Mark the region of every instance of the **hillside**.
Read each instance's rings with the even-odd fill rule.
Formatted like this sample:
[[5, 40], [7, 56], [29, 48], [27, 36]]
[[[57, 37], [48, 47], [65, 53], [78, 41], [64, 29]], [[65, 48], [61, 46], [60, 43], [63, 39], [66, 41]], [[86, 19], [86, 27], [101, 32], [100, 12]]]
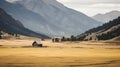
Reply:
[[26, 28], [27, 28], [36, 32], [45, 34], [51, 36], [61, 36], [66, 35], [64, 36], [75, 34], [81, 33], [89, 29], [97, 26], [101, 24], [102, 24], [102, 23], [95, 20], [89, 17], [82, 13], [66, 7], [60, 3], [55, 0], [22, 0], [12, 3], [10, 3], [4, 0], [0, 0], [0, 7], [4, 9], [5, 11], [11, 15], [16, 19], [20, 20]]
[[28, 36], [39, 37], [44, 38], [48, 38], [48, 37], [42, 34], [39, 34], [32, 31], [24, 27], [22, 23], [17, 20], [14, 19], [9, 15], [2, 9], [0, 7], [0, 30], [6, 32], [14, 34], [19, 34]]
[[103, 24], [103, 25], [96, 28], [91, 29], [82, 34], [78, 36], [80, 38], [78, 39], [85, 40], [107, 40], [115, 38], [119, 36], [120, 36], [120, 17], [117, 17], [119, 18], [112, 20], [114, 21], [111, 21], [108, 23]]
[[116, 41], [120, 41], [120, 36], [116, 37], [111, 40]]
[[94, 16], [93, 15], [93, 19], [97, 20], [98, 21], [103, 22], [103, 23], [111, 21], [116, 18], [120, 16], [120, 11], [113, 11], [103, 14], [98, 14]]

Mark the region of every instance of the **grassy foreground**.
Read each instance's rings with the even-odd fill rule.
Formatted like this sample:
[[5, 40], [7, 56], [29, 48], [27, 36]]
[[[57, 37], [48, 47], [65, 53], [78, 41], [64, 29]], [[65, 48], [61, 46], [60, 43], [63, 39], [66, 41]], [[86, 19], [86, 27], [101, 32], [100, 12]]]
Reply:
[[39, 48], [31, 47], [33, 40], [0, 40], [0, 67], [120, 67], [120, 46], [119, 42], [94, 42], [96, 41], [88, 42], [71, 42], [57, 43], [53, 43], [50, 41], [49, 40], [41, 42], [45, 45], [44, 46], [43, 48]]

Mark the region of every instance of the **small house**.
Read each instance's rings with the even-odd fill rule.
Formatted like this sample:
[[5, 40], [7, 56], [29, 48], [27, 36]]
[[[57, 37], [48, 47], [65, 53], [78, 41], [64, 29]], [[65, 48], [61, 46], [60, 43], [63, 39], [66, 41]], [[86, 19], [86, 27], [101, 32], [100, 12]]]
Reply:
[[44, 45], [39, 41], [34, 41], [32, 44], [33, 47], [42, 47]]

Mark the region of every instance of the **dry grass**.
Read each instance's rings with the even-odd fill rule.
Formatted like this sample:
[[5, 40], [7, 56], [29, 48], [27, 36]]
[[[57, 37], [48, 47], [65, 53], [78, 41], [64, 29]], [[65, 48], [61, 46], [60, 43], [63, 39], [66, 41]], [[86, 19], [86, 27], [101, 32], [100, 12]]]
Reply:
[[120, 46], [119, 42], [103, 42], [105, 41], [98, 42], [94, 41], [88, 42], [71, 42], [57, 43], [53, 43], [49, 40], [43, 41], [44, 47], [42, 48], [31, 47], [31, 45], [34, 40], [32, 39], [29, 40], [25, 39], [23, 40], [0, 40], [0, 67], [119, 67], [120, 65]]

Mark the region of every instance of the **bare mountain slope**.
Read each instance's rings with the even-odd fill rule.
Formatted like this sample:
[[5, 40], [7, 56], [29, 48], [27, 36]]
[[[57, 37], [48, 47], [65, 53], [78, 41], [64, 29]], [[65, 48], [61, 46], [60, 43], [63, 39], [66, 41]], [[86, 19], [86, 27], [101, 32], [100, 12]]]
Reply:
[[18, 21], [14, 19], [9, 15], [2, 9], [0, 7], [0, 30], [2, 30], [9, 33], [18, 34], [29, 36], [38, 37], [45, 38], [49, 38], [47, 36], [39, 33], [39, 34], [32, 31], [24, 27], [21, 23], [21, 22]]
[[20, 20], [26, 28], [27, 28], [36, 32], [46, 34], [50, 36], [60, 35], [58, 36], [67, 35], [76, 34], [81, 33], [89, 29], [97, 26], [101, 24], [101, 23], [89, 17], [84, 14], [68, 8], [61, 4], [55, 0], [21, 0], [14, 3], [10, 3], [5, 1], [6, 0], [0, 0], [0, 7], [4, 9], [16, 19]]

